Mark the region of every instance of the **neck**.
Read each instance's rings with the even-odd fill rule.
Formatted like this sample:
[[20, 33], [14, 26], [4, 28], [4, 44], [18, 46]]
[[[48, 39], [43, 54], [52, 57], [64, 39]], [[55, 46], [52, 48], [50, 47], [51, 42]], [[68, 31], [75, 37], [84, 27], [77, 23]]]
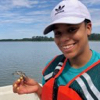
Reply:
[[85, 51], [83, 54], [77, 55], [79, 56], [72, 59], [69, 59], [71, 66], [75, 68], [79, 68], [83, 66], [90, 60], [92, 55], [92, 52], [89, 48], [86, 53]]

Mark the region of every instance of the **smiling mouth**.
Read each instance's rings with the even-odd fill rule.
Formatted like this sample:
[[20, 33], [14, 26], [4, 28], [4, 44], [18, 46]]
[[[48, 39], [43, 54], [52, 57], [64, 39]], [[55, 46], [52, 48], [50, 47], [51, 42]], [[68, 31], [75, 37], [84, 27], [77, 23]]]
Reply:
[[76, 43], [72, 43], [74, 44], [69, 44], [61, 47], [64, 49], [64, 50], [73, 48]]

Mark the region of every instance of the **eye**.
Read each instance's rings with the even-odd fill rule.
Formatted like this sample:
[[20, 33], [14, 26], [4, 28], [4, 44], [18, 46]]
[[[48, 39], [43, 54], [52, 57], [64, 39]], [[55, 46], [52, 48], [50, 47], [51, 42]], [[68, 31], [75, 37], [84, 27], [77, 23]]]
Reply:
[[69, 33], [73, 33], [76, 32], [79, 28], [80, 27], [71, 27], [67, 29], [68, 34]]
[[55, 38], [56, 37], [60, 37], [61, 36], [61, 32], [57, 31], [55, 32], [54, 33]]

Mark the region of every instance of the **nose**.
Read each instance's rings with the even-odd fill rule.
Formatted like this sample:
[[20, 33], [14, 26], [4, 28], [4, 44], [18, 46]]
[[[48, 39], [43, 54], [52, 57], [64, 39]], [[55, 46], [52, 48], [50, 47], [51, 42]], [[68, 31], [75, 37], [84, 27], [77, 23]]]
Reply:
[[70, 38], [69, 34], [65, 33], [63, 33], [60, 38], [61, 43], [62, 42], [65, 42], [70, 40]]

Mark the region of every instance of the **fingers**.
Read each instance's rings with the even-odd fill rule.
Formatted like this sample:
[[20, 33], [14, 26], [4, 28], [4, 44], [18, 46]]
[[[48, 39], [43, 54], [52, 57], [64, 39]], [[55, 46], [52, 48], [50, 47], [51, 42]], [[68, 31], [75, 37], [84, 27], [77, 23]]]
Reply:
[[18, 93], [19, 89], [19, 87], [15, 84], [13, 88], [13, 92], [16, 93]]
[[14, 81], [13, 87], [13, 91], [14, 93], [18, 93], [20, 87], [23, 83], [23, 78], [21, 76], [15, 83]]
[[23, 94], [32, 93], [37, 92], [40, 86], [39, 86], [38, 82], [37, 82], [34, 80], [30, 78], [25, 79], [25, 81], [21, 76], [15, 83], [14, 81], [13, 87], [13, 91], [14, 93]]

